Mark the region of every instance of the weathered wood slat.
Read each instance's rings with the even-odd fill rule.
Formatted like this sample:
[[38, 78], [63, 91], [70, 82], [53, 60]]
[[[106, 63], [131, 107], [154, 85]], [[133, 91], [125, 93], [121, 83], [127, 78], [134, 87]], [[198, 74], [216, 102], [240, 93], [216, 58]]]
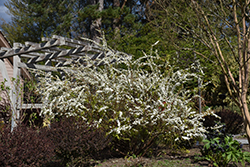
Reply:
[[26, 54], [29, 55], [33, 57], [43, 56], [47, 55], [43, 53], [31, 52]]
[[34, 55], [26, 54], [21, 54], [20, 57], [29, 58], [34, 58]]
[[42, 41], [44, 42], [47, 41], [51, 41], [53, 39], [46, 37], [42, 37]]
[[18, 105], [18, 107], [16, 108], [21, 109], [39, 109], [43, 107], [43, 104], [21, 104], [23, 105]]
[[35, 63], [48, 60], [49, 59], [55, 59], [59, 57], [68, 56], [77, 54], [85, 52], [90, 52], [88, 51], [92, 52], [103, 53], [98, 50], [94, 49], [89, 46], [85, 46], [83, 47], [83, 46], [81, 47], [70, 49], [59, 51], [52, 53], [48, 53], [48, 54], [37, 57], [35, 57], [29, 60], [28, 63]]
[[7, 51], [11, 50], [11, 48], [1, 47], [0, 50], [3, 51]]
[[[83, 41], [76, 40], [55, 35], [51, 38], [42, 38], [42, 40], [46, 42], [44, 43], [25, 42], [25, 45], [18, 43], [14, 43], [15, 47], [11, 49], [4, 49], [4, 48], [0, 50], [0, 59], [17, 55], [19, 55], [22, 57], [29, 58], [27, 64], [19, 63], [19, 67], [27, 68], [34, 68], [41, 69], [47, 71], [51, 70], [55, 71], [53, 67], [50, 68], [47, 66], [36, 65], [37, 62], [45, 61], [47, 65], [47, 62], [53, 61], [58, 62], [57, 66], [69, 65], [71, 63], [76, 63], [77, 61], [86, 62], [83, 58], [87, 57], [93, 60], [97, 60], [95, 64], [99, 64], [101, 59], [107, 56], [109, 56], [114, 53], [105, 51], [99, 46], [87, 40]], [[72, 48], [70, 49], [63, 48], [63, 46], [70, 47]], [[116, 53], [120, 54], [119, 52]], [[121, 55], [122, 57], [122, 52]]]
[[65, 41], [61, 39], [57, 39], [59, 40], [50, 41], [45, 43], [30, 45], [32, 46], [27, 46], [15, 49], [14, 48], [10, 50], [6, 51], [0, 52], [0, 59], [1, 59], [14, 56], [16, 55], [25, 54], [32, 52], [36, 52], [42, 50], [40, 49], [44, 49], [56, 46], [63, 45], [65, 44]]
[[54, 52], [58, 51], [67, 50], [62, 48], [61, 49], [57, 48], [58, 49], [53, 49], [49, 48], [51, 49], [43, 49], [40, 51], [47, 53], [56, 53]]
[[42, 65], [35, 64], [21, 63], [19, 61], [18, 66], [18, 67], [25, 68], [30, 68], [42, 70], [47, 71], [56, 71], [58, 70], [54, 67]]
[[[51, 48], [49, 49], [43, 49], [40, 51], [47, 53], [55, 53], [57, 51], [68, 50], [64, 48]], [[71, 57], [82, 57], [88, 55], [88, 54], [89, 53], [80, 53], [73, 55], [68, 55]], [[91, 54], [89, 54], [89, 55], [93, 55]]]
[[[12, 101], [12, 106], [14, 109], [12, 112], [12, 120], [11, 118], [12, 127], [16, 127], [20, 118], [20, 113], [18, 109], [17, 108], [18, 103], [22, 102], [21, 101], [21, 90], [20, 86], [22, 85], [15, 85], [12, 90], [13, 90], [11, 95]], [[18, 68], [18, 63], [22, 62], [21, 61], [19, 56], [14, 56], [13, 59], [13, 78], [17, 79], [15, 80], [22, 79], [20, 78], [21, 76], [21, 70], [22, 69]]]
[[13, 48], [17, 49], [18, 48], [25, 47], [25, 45], [20, 43], [14, 43], [13, 46]]
[[38, 43], [27, 41], [25, 42], [25, 46], [27, 46], [38, 45]]
[[53, 35], [52, 38], [55, 39], [62, 39], [66, 41], [64, 42], [66, 42], [79, 45], [84, 46], [89, 45], [90, 44], [89, 40], [88, 42], [76, 40], [65, 37], [62, 37], [57, 35]]

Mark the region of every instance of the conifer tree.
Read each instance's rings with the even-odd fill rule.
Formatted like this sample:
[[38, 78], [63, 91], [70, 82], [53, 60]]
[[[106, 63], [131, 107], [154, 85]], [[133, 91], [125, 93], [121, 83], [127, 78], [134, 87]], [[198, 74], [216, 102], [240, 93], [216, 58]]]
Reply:
[[1, 27], [10, 41], [13, 42], [20, 42], [29, 41], [36, 42], [40, 41], [42, 36], [48, 36], [54, 33], [60, 32], [61, 35], [70, 36], [70, 31], [71, 17], [70, 12], [72, 11], [72, 7], [73, 1], [69, 0], [32, 0], [34, 1], [28, 0], [9, 0], [4, 4], [8, 8], [11, 15], [12, 19], [10, 23], [2, 23]]
[[91, 38], [97, 41], [99, 35], [99, 30], [105, 31], [109, 34], [112, 34], [112, 39], [114, 36], [119, 36], [124, 34], [132, 33], [126, 30], [136, 29], [132, 25], [139, 21], [134, 13], [135, 5], [139, 5], [139, 0], [64, 0], [9, 0], [4, 4], [8, 8], [12, 18], [11, 23], [3, 23], [1, 26], [5, 34], [11, 42], [20, 42], [29, 41], [36, 42], [40, 41], [43, 36], [49, 37], [53, 34], [55, 34], [72, 38], [86, 37]]

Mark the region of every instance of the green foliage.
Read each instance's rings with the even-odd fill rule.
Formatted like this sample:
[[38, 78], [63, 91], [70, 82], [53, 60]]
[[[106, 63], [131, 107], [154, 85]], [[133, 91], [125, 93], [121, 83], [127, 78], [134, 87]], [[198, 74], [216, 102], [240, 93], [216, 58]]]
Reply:
[[242, 145], [240, 145], [238, 141], [234, 140], [232, 136], [227, 136], [225, 133], [225, 127], [222, 123], [222, 125], [218, 124], [221, 128], [213, 130], [208, 134], [207, 135], [207, 139], [203, 140], [205, 146], [201, 149], [202, 157], [196, 158], [199, 160], [206, 160], [210, 162], [215, 166], [221, 167], [225, 167], [231, 162], [238, 164], [237, 163], [241, 162], [242, 165], [245, 166], [245, 161], [250, 162], [250, 153], [248, 152], [243, 152], [242, 149]]
[[[104, 2], [104, 9], [99, 12], [99, 5], [98, 1], [74, 0], [37, 0], [33, 1], [27, 0], [8, 0], [5, 5], [9, 10], [12, 19], [10, 23], [4, 22], [1, 27], [10, 42], [20, 42], [22, 43], [26, 41], [39, 42], [42, 37], [50, 37], [53, 35], [59, 35], [78, 39], [82, 36], [87, 37], [91, 37], [91, 26], [95, 21], [97, 19], [101, 18], [101, 23], [100, 27], [96, 27], [97, 29], [106, 31], [108, 34], [112, 34], [112, 37], [116, 38], [122, 34], [131, 34], [129, 31], [133, 30], [139, 23], [140, 17], [136, 16], [132, 10], [136, 6], [137, 0], [128, 0], [127, 3], [122, 3], [118, 6], [114, 6], [112, 1], [108, 0]], [[113, 33], [114, 30], [119, 33]]]
[[65, 1], [59, 0], [60, 1], [42, 0], [31, 1], [29, 0], [10, 0], [5, 3], [5, 5], [9, 10], [12, 17], [11, 23], [4, 22], [1, 26], [5, 34], [10, 42], [23, 42], [27, 41], [38, 42], [42, 39], [40, 37], [49, 36], [53, 33], [63, 35], [68, 36], [70, 32], [70, 26], [72, 18], [72, 15], [69, 15], [73, 7], [69, 0]]
[[[207, 29], [202, 19], [199, 20], [194, 6], [192, 6], [192, 1], [186, 0], [177, 0], [173, 1], [161, 0], [156, 0], [154, 5], [150, 6], [147, 17], [148, 21], [143, 28], [150, 27], [149, 32], [145, 31], [145, 36], [149, 40], [154, 39], [148, 35], [152, 32], [156, 32], [155, 35], [165, 47], [160, 52], [166, 52], [162, 55], [172, 55], [168, 60], [179, 67], [184, 67], [199, 59], [202, 67], [206, 67], [203, 70], [205, 74], [202, 79], [205, 83], [210, 82], [210, 83], [202, 92], [202, 96], [206, 105], [211, 106], [219, 103], [218, 95], [222, 93], [226, 94], [228, 90], [225, 84], [224, 77], [214, 54], [211, 49], [212, 45], [206, 32], [203, 31]], [[230, 68], [235, 79], [238, 78], [237, 60], [235, 60], [233, 54], [231, 53], [231, 49], [236, 47], [237, 42], [234, 35], [234, 30], [226, 26], [223, 18], [228, 16], [220, 11], [230, 12], [225, 8], [227, 1], [223, 1], [224, 5], [220, 6], [218, 2], [208, 1], [197, 1], [203, 8], [210, 20], [211, 28], [215, 33], [216, 37], [219, 41], [223, 55], [225, 55], [225, 60]], [[226, 41], [224, 36], [229, 37], [231, 48]], [[194, 80], [190, 86], [191, 87], [197, 86], [197, 81]], [[221, 30], [224, 34], [220, 34]], [[161, 38], [165, 38], [162, 41]]]
[[[217, 137], [210, 140], [205, 140], [203, 141], [205, 145], [202, 151], [203, 158], [213, 163], [214, 166], [226, 167], [230, 162], [234, 162], [236, 163], [241, 162], [244, 167], [245, 165], [245, 161], [250, 162], [250, 153], [248, 152], [243, 152], [239, 143], [231, 137], [227, 136], [223, 139]], [[222, 141], [222, 142], [220, 141], [221, 139]]]

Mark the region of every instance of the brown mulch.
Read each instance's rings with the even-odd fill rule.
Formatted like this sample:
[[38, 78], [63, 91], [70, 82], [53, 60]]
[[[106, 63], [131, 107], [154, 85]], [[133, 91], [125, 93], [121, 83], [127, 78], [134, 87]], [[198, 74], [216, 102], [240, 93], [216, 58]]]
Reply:
[[[141, 158], [134, 158], [130, 157], [126, 158], [114, 158], [106, 160], [102, 162], [98, 162], [94, 165], [92, 166], [99, 167], [126, 167], [130, 167], [134, 166], [136, 167], [136, 164], [141, 164], [141, 167], [146, 166], [148, 167], [153, 166], [161, 167], [162, 166], [166, 166], [166, 164], [164, 165], [159, 165], [161, 164], [156, 162], [164, 161], [163, 162], [167, 161], [178, 162], [178, 166], [183, 166], [204, 167], [210, 167], [214, 166], [208, 163], [210, 162], [204, 161], [198, 161], [200, 162], [195, 161], [195, 156], [197, 156], [201, 155], [200, 152], [200, 148], [198, 148], [203, 146], [196, 146], [191, 149], [190, 149], [186, 152], [176, 152], [165, 150], [159, 150], [159, 152], [156, 157], [148, 158], [143, 157]], [[250, 151], [249, 145], [243, 145], [243, 151]], [[250, 167], [250, 163], [246, 163], [246, 167]], [[235, 165], [231, 164], [230, 163], [229, 167], [235, 167]], [[237, 163], [237, 167], [242, 167], [242, 165]]]

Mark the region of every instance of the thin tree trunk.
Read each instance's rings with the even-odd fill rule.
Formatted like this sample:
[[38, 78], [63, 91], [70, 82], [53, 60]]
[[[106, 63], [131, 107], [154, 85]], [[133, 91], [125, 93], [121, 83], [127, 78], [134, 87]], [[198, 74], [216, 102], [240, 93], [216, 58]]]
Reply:
[[[95, 20], [92, 20], [92, 22], [90, 26], [91, 39], [98, 43], [100, 43], [101, 34], [100, 30], [101, 32], [101, 20], [103, 19], [99, 18]], [[94, 5], [99, 4], [99, 6], [98, 10], [101, 11], [103, 10], [104, 6], [104, 0], [91, 0], [91, 4]]]
[[[120, 37], [120, 26], [118, 24], [120, 20], [120, 16], [119, 18], [115, 18], [113, 21], [114, 38], [116, 39], [119, 39]], [[113, 7], [115, 8], [119, 8], [120, 6], [120, 0], [113, 0]]]
[[239, 99], [242, 101], [241, 106], [242, 104], [241, 109], [241, 111], [243, 116], [244, 122], [245, 131], [247, 136], [248, 141], [250, 144], [250, 136], [249, 138], [250, 134], [250, 131], [249, 120], [250, 122], [249, 117], [249, 111], [246, 100], [246, 95], [244, 92], [244, 95], [243, 93]]
[[[246, 48], [248, 51], [250, 48], [250, 39], [247, 39], [247, 37], [243, 38], [245, 39], [243, 43], [245, 48], [243, 53], [246, 53], [241, 57], [244, 57], [244, 61], [242, 63], [242, 68], [238, 69], [240, 70], [239, 73], [241, 74], [239, 80], [241, 84], [242, 92], [239, 92], [239, 96], [241, 101], [240, 102], [241, 106], [242, 104], [241, 111], [244, 119], [245, 131], [247, 135], [248, 142], [250, 143], [250, 116], [248, 107], [247, 102], [247, 96], [249, 81], [249, 68], [250, 64], [249, 59], [249, 53], [246, 52]], [[246, 34], [246, 31], [245, 32]], [[250, 148], [250, 145], [249, 146]]]

